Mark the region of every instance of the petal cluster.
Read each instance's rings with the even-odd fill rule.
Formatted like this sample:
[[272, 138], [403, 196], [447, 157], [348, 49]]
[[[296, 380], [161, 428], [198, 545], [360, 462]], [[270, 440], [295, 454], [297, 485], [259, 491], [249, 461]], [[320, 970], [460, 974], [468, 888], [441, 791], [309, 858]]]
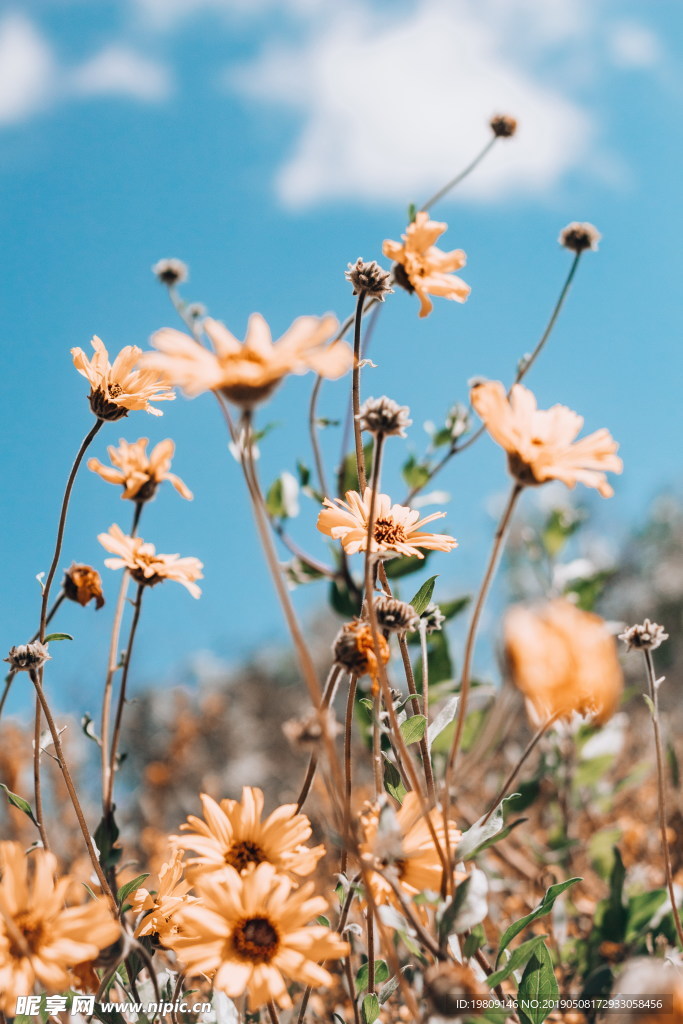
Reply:
[[203, 577], [203, 563], [195, 557], [181, 557], [177, 554], [157, 554], [154, 545], [145, 541], [140, 537], [132, 537], [125, 534], [118, 525], [113, 524], [107, 533], [98, 534], [98, 539], [104, 548], [117, 557], [105, 559], [105, 565], [111, 569], [126, 568], [136, 582], [150, 586], [168, 580], [176, 581], [185, 587], [193, 597], [198, 598], [201, 594], [201, 590], [195, 582]]
[[94, 336], [91, 343], [95, 354], [89, 359], [81, 348], [73, 348], [71, 352], [75, 369], [90, 382], [91, 390], [89, 398], [93, 412], [101, 419], [114, 420], [126, 415], [128, 411], [143, 410], [157, 416], [163, 413], [151, 405], [152, 401], [172, 400], [176, 397], [171, 386], [159, 380], [159, 375], [151, 368], [136, 368], [142, 356], [142, 350], [136, 346], [125, 346], [111, 365], [107, 349], [99, 337]]
[[106, 466], [94, 457], [88, 460], [88, 468], [107, 482], [123, 486], [122, 498], [137, 501], [147, 501], [153, 497], [160, 483], [168, 481], [184, 499], [192, 500], [192, 493], [178, 476], [170, 472], [175, 446], [171, 439], [166, 439], [155, 446], [149, 454], [147, 452], [148, 438], [141, 438], [132, 444], [122, 439], [118, 448], [110, 445], [107, 449], [112, 466]]
[[446, 223], [432, 221], [426, 211], [419, 211], [402, 236], [403, 243], [385, 239], [383, 246], [383, 254], [396, 262], [402, 273], [395, 273], [397, 283], [405, 283], [410, 290], [417, 293], [421, 304], [419, 317], [426, 317], [433, 307], [429, 294], [464, 303], [471, 292], [470, 286], [452, 273], [466, 265], [466, 254], [461, 250], [443, 251], [434, 244], [447, 229]]

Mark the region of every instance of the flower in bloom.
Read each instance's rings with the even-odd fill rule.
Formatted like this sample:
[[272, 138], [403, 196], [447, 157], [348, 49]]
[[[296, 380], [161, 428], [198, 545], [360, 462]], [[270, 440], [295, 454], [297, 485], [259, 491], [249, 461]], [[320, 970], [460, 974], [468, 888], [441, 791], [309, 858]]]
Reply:
[[183, 906], [177, 913], [180, 933], [169, 940], [189, 976], [212, 974], [214, 988], [234, 999], [247, 992], [249, 1010], [254, 1011], [270, 1002], [289, 1010], [293, 1005], [287, 989], [287, 979], [314, 987], [331, 985], [332, 977], [320, 962], [346, 956], [349, 946], [326, 926], [309, 924], [327, 907], [325, 898], [313, 896], [313, 883], [307, 883], [295, 891], [289, 877], [278, 875], [272, 863], [261, 863], [250, 873], [243, 875], [230, 866], [219, 876], [202, 874], [195, 883], [201, 903]]
[[599, 616], [582, 610], [560, 597], [540, 607], [514, 606], [507, 612], [504, 625], [504, 640], [507, 659], [513, 683], [528, 700], [535, 720], [542, 724], [550, 715], [568, 719], [575, 713], [593, 718], [598, 724], [607, 721], [617, 709], [623, 689], [623, 678], [617, 655], [615, 640]]
[[147, 353], [144, 364], [162, 373], [191, 397], [210, 390], [221, 392], [228, 400], [245, 409], [250, 409], [269, 397], [285, 376], [291, 373], [299, 374], [312, 370], [324, 377], [335, 379], [350, 370], [353, 359], [351, 350], [345, 342], [339, 341], [327, 344], [338, 327], [337, 319], [330, 315], [323, 317], [304, 316], [297, 319], [281, 338], [273, 343], [269, 326], [259, 313], [250, 317], [244, 344], [236, 339], [221, 322], [208, 318], [203, 321], [204, 329], [212, 344], [214, 351], [205, 348], [190, 336], [171, 328], [165, 328], [153, 334], [152, 343], [159, 353]]
[[89, 399], [92, 411], [101, 420], [117, 420], [133, 410], [144, 410], [154, 415], [162, 415], [161, 411], [153, 407], [149, 402], [175, 399], [175, 394], [169, 385], [160, 381], [157, 372], [148, 368], [136, 368], [143, 351], [136, 346], [125, 346], [111, 365], [106, 347], [98, 336], [93, 336], [92, 343], [95, 353], [90, 360], [81, 348], [73, 348], [71, 352], [75, 368], [89, 381], [91, 388]]
[[70, 600], [78, 603], [84, 607], [92, 600], [94, 600], [96, 609], [100, 609], [105, 603], [102, 587], [102, 581], [100, 575], [93, 567], [86, 564], [79, 564], [73, 563], [65, 573], [63, 584], [64, 595]]
[[[396, 504], [392, 504], [389, 495], [379, 493], [376, 499], [371, 551], [378, 553], [394, 552], [398, 555], [424, 557], [420, 549], [449, 551], [458, 545], [456, 540], [448, 535], [419, 532], [423, 526], [446, 515], [439, 511], [421, 519], [418, 511]], [[369, 520], [372, 490], [367, 487], [362, 497], [357, 491], [346, 491], [345, 499], [324, 500], [324, 509], [318, 514], [317, 527], [322, 533], [340, 540], [347, 553], [351, 554], [367, 550]]]
[[74, 881], [66, 875], [55, 882], [56, 860], [52, 854], [40, 849], [31, 854], [30, 862], [19, 843], [1, 842], [0, 847], [0, 1009], [10, 1017], [14, 1016], [17, 996], [31, 994], [37, 983], [44, 992], [57, 993], [68, 989], [70, 984], [69, 969], [79, 963], [94, 959], [101, 950], [115, 942], [120, 936], [120, 928], [102, 899], [75, 906], [65, 906], [66, 895]]
[[[418, 795], [413, 791], [407, 793], [399, 810], [395, 814], [387, 808], [380, 812], [376, 806], [369, 807], [361, 818], [362, 836], [359, 855], [371, 870], [370, 881], [375, 902], [383, 904], [394, 899], [391, 885], [376, 869], [386, 873], [393, 873], [396, 880], [409, 898], [423, 891], [439, 892], [442, 883], [443, 863], [435, 844]], [[439, 808], [433, 808], [429, 813], [429, 819], [445, 857], [445, 833], [443, 815]], [[453, 851], [461, 835], [454, 822], [449, 821], [449, 846]]]
[[98, 534], [98, 539], [104, 548], [117, 557], [105, 559], [105, 565], [111, 569], [126, 568], [135, 581], [144, 585], [153, 586], [165, 580], [173, 580], [183, 585], [193, 597], [198, 598], [202, 592], [195, 581], [202, 578], [203, 563], [194, 557], [181, 557], [177, 554], [157, 554], [154, 545], [145, 541], [140, 537], [132, 537], [124, 534], [120, 527], [114, 523], [107, 533]]
[[427, 211], [419, 211], [402, 236], [403, 243], [385, 239], [382, 250], [385, 256], [395, 261], [394, 276], [397, 284], [417, 293], [421, 303], [419, 317], [426, 317], [433, 307], [429, 294], [465, 303], [471, 291], [470, 286], [451, 273], [465, 266], [467, 257], [462, 250], [442, 251], [434, 243], [447, 229], [447, 224], [430, 220]]
[[141, 914], [145, 915], [136, 927], [135, 936], [157, 935], [162, 945], [167, 945], [167, 940], [170, 935], [177, 934], [178, 928], [174, 920], [174, 916], [180, 907], [194, 899], [188, 895], [191, 883], [182, 877], [184, 868], [181, 851], [175, 851], [169, 861], [164, 863], [159, 873], [159, 883], [157, 891], [153, 893], [142, 887], [136, 890], [131, 900], [131, 910], [136, 917]]
[[175, 449], [174, 442], [170, 439], [166, 439], [155, 446], [148, 456], [147, 452], [148, 438], [141, 438], [132, 444], [122, 439], [119, 448], [110, 445], [107, 449], [112, 466], [105, 466], [97, 458], [89, 458], [87, 467], [109, 483], [121, 485], [123, 489], [122, 498], [140, 502], [147, 501], [154, 497], [158, 486], [164, 481], [169, 481], [181, 496], [190, 501], [193, 497], [191, 492], [180, 478], [169, 471]]
[[596, 489], [604, 497], [612, 496], [613, 491], [606, 478], [606, 472], [622, 473], [623, 463], [617, 455], [618, 446], [607, 429], [603, 428], [579, 440], [575, 440], [583, 425], [583, 418], [565, 406], [556, 405], [547, 410], [538, 410], [536, 399], [532, 392], [519, 384], [514, 385], [508, 398], [503, 384], [497, 380], [474, 385], [471, 392], [472, 405], [483, 421], [491, 437], [507, 451], [510, 472], [521, 484], [533, 486], [552, 480], [559, 480], [571, 488], [578, 482]]
[[200, 796], [205, 821], [193, 814], [181, 828], [186, 834], [173, 837], [173, 843], [184, 849], [194, 851], [197, 855], [188, 861], [188, 866], [202, 873], [218, 871], [230, 867], [245, 874], [264, 862], [272, 864], [281, 872], [301, 877], [312, 873], [318, 861], [324, 854], [324, 846], [310, 847], [305, 845], [313, 832], [308, 816], [296, 812], [296, 804], [281, 805], [262, 821], [264, 793], [257, 787], [243, 787], [241, 800], [223, 799], [219, 804], [205, 793]]

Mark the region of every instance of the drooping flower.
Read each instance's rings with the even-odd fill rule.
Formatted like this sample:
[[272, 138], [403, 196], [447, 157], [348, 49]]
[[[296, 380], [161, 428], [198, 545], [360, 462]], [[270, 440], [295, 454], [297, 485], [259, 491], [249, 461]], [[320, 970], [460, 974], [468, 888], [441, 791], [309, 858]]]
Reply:
[[465, 303], [471, 291], [471, 287], [451, 273], [465, 266], [467, 257], [462, 250], [442, 251], [434, 243], [447, 229], [447, 224], [430, 220], [428, 212], [420, 210], [402, 236], [403, 244], [387, 239], [383, 244], [383, 254], [395, 262], [394, 275], [396, 283], [410, 291], [416, 291], [421, 303], [419, 317], [426, 317], [434, 306], [429, 298], [430, 294]]
[[157, 554], [154, 545], [145, 541], [140, 537], [132, 537], [125, 534], [118, 525], [113, 524], [107, 533], [98, 534], [98, 539], [104, 548], [117, 557], [105, 559], [105, 565], [111, 569], [126, 568], [136, 582], [149, 586], [153, 586], [166, 580], [172, 580], [180, 583], [197, 599], [202, 593], [195, 581], [203, 578], [203, 563], [195, 557], [181, 557], [177, 554]]
[[86, 564], [79, 564], [73, 563], [65, 573], [63, 584], [63, 590], [66, 597], [84, 607], [94, 599], [96, 609], [100, 609], [105, 603], [102, 587], [102, 581], [99, 573], [93, 567]]
[[[424, 525], [445, 516], [445, 512], [436, 512], [420, 520], [419, 512], [408, 507], [392, 503], [388, 495], [379, 493], [375, 502], [375, 513], [371, 551], [379, 553], [392, 552], [406, 556], [425, 557], [419, 549], [449, 551], [457, 546], [457, 541], [448, 535], [419, 532]], [[325, 508], [318, 514], [317, 527], [321, 532], [341, 541], [346, 552], [351, 554], [367, 550], [368, 526], [372, 493], [371, 488], [366, 488], [362, 497], [357, 491], [346, 491], [345, 500], [324, 498]]]
[[504, 626], [504, 644], [512, 681], [529, 702], [535, 720], [542, 725], [551, 715], [570, 719], [574, 713], [592, 717], [599, 725], [608, 720], [617, 709], [623, 689], [623, 677], [617, 655], [615, 639], [609, 632], [605, 623], [599, 616], [580, 609], [561, 597], [539, 607], [513, 606], [506, 614]]
[[193, 902], [195, 898], [188, 895], [192, 883], [183, 878], [184, 865], [181, 851], [176, 850], [169, 861], [164, 863], [159, 873], [159, 883], [157, 891], [153, 893], [143, 887], [138, 888], [131, 899], [131, 910], [136, 917], [141, 914], [145, 915], [138, 924], [135, 930], [135, 937], [157, 935], [162, 945], [167, 945], [169, 937], [177, 933], [179, 929], [173, 917], [183, 905]]
[[[377, 686], [379, 678], [379, 664], [373, 632], [369, 622], [356, 618], [343, 626], [337, 635], [333, 647], [335, 663], [343, 666], [349, 673], [358, 677], [368, 674]], [[390, 649], [385, 637], [380, 633], [377, 637], [377, 645], [381, 662], [386, 665], [390, 657]]]
[[115, 942], [120, 934], [120, 924], [115, 921], [103, 900], [94, 900], [75, 906], [66, 906], [66, 895], [74, 881], [67, 875], [54, 882], [57, 863], [54, 855], [44, 850], [36, 850], [28, 859], [19, 843], [1, 842], [0, 847], [0, 1008], [9, 1018], [14, 1016], [17, 997], [32, 993], [37, 982], [45, 993], [58, 993], [70, 988], [69, 969], [79, 963], [94, 959], [101, 950]]
[[338, 328], [337, 318], [329, 315], [322, 317], [304, 316], [297, 319], [281, 338], [273, 343], [269, 326], [261, 314], [252, 314], [244, 343], [235, 338], [221, 322], [208, 318], [202, 323], [215, 351], [205, 348], [190, 336], [171, 328], [165, 328], [153, 334], [152, 343], [158, 352], [145, 355], [144, 365], [158, 371], [192, 398], [209, 390], [221, 392], [228, 400], [245, 409], [250, 409], [269, 397], [285, 376], [312, 370], [324, 377], [335, 379], [350, 370], [353, 359], [351, 348], [342, 340], [327, 344]]
[[[409, 898], [425, 891], [438, 892], [442, 885], [443, 863], [437, 850], [418, 795], [413, 791], [407, 793], [399, 810], [395, 813], [387, 807], [380, 810], [374, 805], [367, 808], [361, 818], [362, 836], [360, 846], [360, 856], [371, 872], [370, 881], [375, 903], [386, 903], [395, 899], [391, 885], [379, 872], [391, 873]], [[445, 856], [446, 836], [442, 811], [434, 807], [429, 813], [429, 819]], [[461, 835], [454, 822], [449, 821], [449, 848], [453, 851]]]
[[105, 466], [96, 458], [90, 458], [87, 464], [89, 469], [106, 481], [123, 487], [122, 498], [140, 502], [151, 500], [155, 495], [159, 484], [168, 480], [179, 494], [188, 501], [193, 499], [192, 493], [178, 476], [169, 472], [175, 449], [174, 441], [166, 439], [155, 446], [148, 456], [146, 448], [149, 442], [147, 438], [141, 438], [132, 444], [122, 439], [118, 448], [110, 445], [107, 449], [112, 466]]
[[619, 446], [604, 427], [579, 440], [575, 440], [583, 425], [583, 418], [565, 406], [556, 405], [547, 410], [538, 410], [536, 399], [532, 392], [520, 384], [514, 385], [508, 398], [503, 384], [497, 380], [474, 385], [471, 392], [472, 405], [483, 421], [491, 437], [507, 451], [510, 473], [523, 485], [534, 486], [552, 480], [559, 480], [571, 488], [580, 483], [596, 489], [604, 497], [612, 496], [613, 491], [606, 478], [606, 472], [622, 473], [623, 463], [616, 453]]
[[92, 343], [95, 353], [90, 360], [80, 347], [71, 349], [74, 366], [91, 384], [89, 400], [93, 413], [101, 420], [117, 420], [134, 410], [144, 410], [159, 417], [163, 413], [151, 405], [152, 401], [174, 400], [175, 396], [172, 387], [160, 380], [158, 375], [153, 369], [144, 367], [136, 369], [142, 355], [142, 350], [136, 346], [125, 346], [110, 365], [108, 351], [99, 337], [93, 336]]
[[230, 866], [220, 876], [204, 875], [197, 878], [195, 887], [201, 902], [180, 908], [176, 916], [182, 933], [169, 939], [188, 976], [212, 975], [214, 988], [234, 999], [247, 992], [249, 1010], [254, 1011], [271, 1001], [285, 1009], [293, 1007], [286, 980], [315, 987], [330, 986], [332, 975], [319, 963], [346, 956], [349, 946], [325, 925], [309, 924], [327, 908], [325, 898], [313, 895], [314, 883], [307, 883], [293, 892], [291, 879], [278, 874], [273, 864], [261, 863], [253, 872], [243, 875]]
[[324, 854], [324, 846], [310, 847], [305, 845], [312, 835], [311, 823], [305, 814], [298, 813], [294, 804], [281, 805], [262, 821], [264, 793], [257, 787], [243, 787], [241, 800], [223, 799], [219, 804], [205, 793], [200, 796], [205, 820], [193, 815], [180, 827], [185, 834], [172, 837], [173, 843], [180, 848], [194, 852], [198, 855], [189, 859], [188, 866], [200, 873], [215, 872], [229, 867], [248, 873], [261, 863], [268, 862], [279, 871], [297, 877], [312, 874], [318, 861]]

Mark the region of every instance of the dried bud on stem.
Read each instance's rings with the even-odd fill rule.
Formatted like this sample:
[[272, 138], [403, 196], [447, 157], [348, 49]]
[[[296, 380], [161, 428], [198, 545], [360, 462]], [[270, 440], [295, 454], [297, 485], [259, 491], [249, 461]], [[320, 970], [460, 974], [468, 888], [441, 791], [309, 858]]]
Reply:
[[379, 301], [384, 301], [386, 295], [393, 292], [391, 285], [391, 273], [386, 271], [375, 261], [364, 262], [362, 258], [358, 258], [355, 264], [349, 263], [345, 276], [353, 286], [353, 295], [363, 292]]
[[406, 406], [400, 406], [393, 400], [385, 396], [378, 398], [370, 397], [365, 401], [360, 410], [359, 422], [362, 430], [375, 434], [381, 434], [385, 436], [395, 436], [406, 437], [405, 430], [413, 423], [409, 416], [410, 409]]

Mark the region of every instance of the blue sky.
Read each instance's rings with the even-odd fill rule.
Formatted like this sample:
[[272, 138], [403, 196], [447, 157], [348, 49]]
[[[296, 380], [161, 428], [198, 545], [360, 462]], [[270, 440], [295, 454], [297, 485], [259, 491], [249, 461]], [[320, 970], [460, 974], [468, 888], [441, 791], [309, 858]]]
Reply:
[[[473, 375], [509, 378], [520, 355], [534, 346], [567, 271], [569, 256], [555, 242], [561, 226], [574, 219], [594, 221], [605, 236], [599, 252], [587, 255], [551, 347], [528, 379], [543, 405], [561, 401], [585, 415], [587, 431], [605, 425], [620, 442], [626, 469], [613, 500], [597, 505], [597, 522], [614, 538], [643, 516], [657, 491], [680, 482], [681, 401], [679, 163], [682, 78], [671, 43], [683, 26], [680, 3], [576, 0], [353, 0], [342, 5], [318, 0], [44, 0], [26, 0], [0, 13], [0, 147], [3, 326], [4, 577], [1, 613], [3, 647], [25, 640], [38, 617], [37, 573], [48, 567], [63, 480], [90, 419], [83, 381], [72, 368], [68, 349], [99, 334], [112, 351], [132, 342], [145, 347], [153, 329], [176, 322], [149, 266], [163, 255], [184, 258], [192, 270], [186, 293], [242, 335], [250, 312], [261, 311], [278, 336], [298, 314], [350, 311], [351, 297], [342, 272], [350, 259], [380, 257], [382, 238], [400, 236], [408, 203], [425, 197], [471, 157], [486, 140], [486, 118], [502, 109], [520, 118], [519, 137], [499, 145], [479, 174], [432, 213], [450, 223], [444, 247], [466, 249], [472, 297], [464, 308], [438, 300], [432, 317], [420, 322], [415, 298], [395, 294], [383, 312], [364, 386], [411, 405], [414, 422], [408, 444], [418, 453], [426, 444], [423, 421], [442, 418]], [[142, 533], [162, 550], [198, 555], [207, 567], [200, 602], [170, 584], [149, 593], [134, 671], [137, 682], [162, 682], [195, 651], [209, 648], [230, 661], [284, 633], [246, 513], [246, 503], [215, 405], [207, 397], [168, 405], [160, 421], [139, 413], [103, 431], [93, 452], [103, 459], [107, 442], [173, 436], [178, 447], [175, 468], [197, 495], [192, 504], [165, 490], [145, 513]], [[444, 598], [463, 591], [477, 579], [491, 529], [491, 499], [505, 488], [503, 456], [487, 439], [445, 472], [437, 485], [451, 494], [446, 525], [461, 540], [458, 551], [433, 562]], [[111, 606], [98, 614], [72, 606], [58, 622], [78, 639], [60, 648], [49, 675], [60, 700], [94, 710], [98, 704]], [[62, 560], [103, 561], [95, 535], [115, 521], [126, 527], [131, 512], [113, 489], [85, 470], [78, 481]], [[266, 482], [308, 455], [304, 410], [312, 380], [289, 380], [260, 419], [279, 424], [262, 445], [261, 472]], [[322, 558], [326, 548], [314, 529], [316, 508], [304, 498], [295, 536]], [[322, 413], [334, 417], [344, 408], [346, 384], [325, 387]], [[396, 473], [404, 448], [388, 455], [388, 488], [401, 497]], [[312, 587], [294, 596], [305, 615], [323, 596]], [[337, 434], [330, 428], [324, 442], [331, 458], [338, 448]], [[112, 603], [118, 579], [102, 568]]]

